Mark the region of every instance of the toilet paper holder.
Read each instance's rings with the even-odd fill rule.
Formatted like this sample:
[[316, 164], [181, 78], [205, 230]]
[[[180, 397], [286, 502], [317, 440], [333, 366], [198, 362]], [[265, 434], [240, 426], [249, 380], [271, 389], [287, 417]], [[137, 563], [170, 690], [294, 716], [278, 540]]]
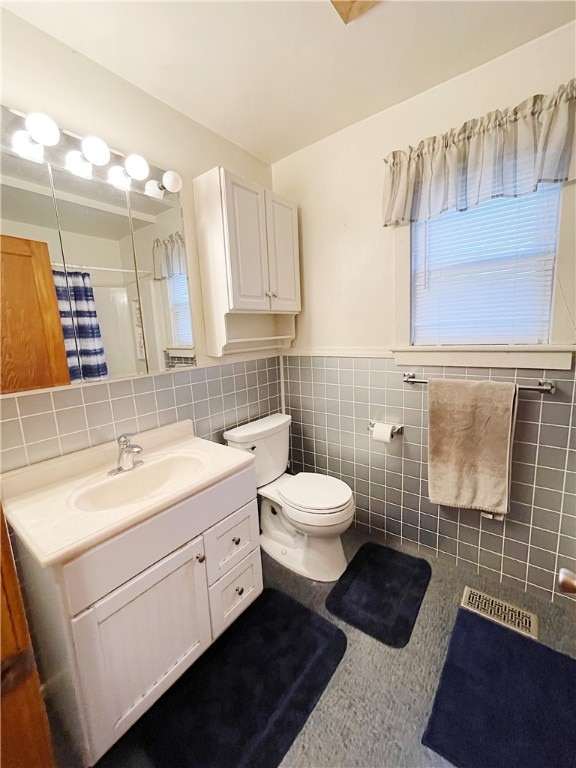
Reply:
[[[392, 429], [392, 436], [403, 435], [404, 431], [404, 426], [400, 425], [395, 425]], [[367, 430], [371, 433], [373, 432], [376, 422], [371, 420], [368, 425]]]

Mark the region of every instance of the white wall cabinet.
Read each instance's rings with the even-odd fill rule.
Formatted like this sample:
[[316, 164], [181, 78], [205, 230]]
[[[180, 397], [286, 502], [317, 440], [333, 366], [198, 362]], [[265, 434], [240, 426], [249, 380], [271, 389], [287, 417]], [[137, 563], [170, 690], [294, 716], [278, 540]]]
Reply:
[[298, 242], [297, 209], [295, 204], [256, 184], [217, 167], [194, 180], [195, 205], [205, 319], [209, 354], [219, 356], [230, 351], [243, 351], [289, 345], [294, 336], [294, 317], [301, 309]]
[[248, 606], [263, 590], [254, 468], [250, 467], [83, 553], [65, 565], [43, 570], [22, 546], [18, 550], [27, 585], [39, 599], [30, 603], [32, 625], [41, 647], [47, 691], [87, 765], [91, 767]]

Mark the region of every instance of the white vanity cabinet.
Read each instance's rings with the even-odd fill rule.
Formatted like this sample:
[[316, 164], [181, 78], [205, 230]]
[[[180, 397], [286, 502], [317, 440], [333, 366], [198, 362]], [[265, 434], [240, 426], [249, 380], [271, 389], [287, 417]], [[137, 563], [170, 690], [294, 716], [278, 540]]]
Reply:
[[[263, 591], [254, 469], [250, 466], [92, 548], [64, 564], [43, 570], [23, 547], [20, 560], [32, 597], [30, 601], [32, 624], [42, 649], [48, 692], [78, 747], [82, 748], [85, 765], [92, 766], [242, 612]], [[35, 607], [34, 594], [43, 596]]]
[[[297, 208], [295, 204], [253, 182], [239, 177], [218, 166], [194, 180], [196, 221], [209, 353], [219, 356], [225, 352], [280, 346], [293, 339], [294, 317], [301, 309], [298, 241]], [[261, 317], [258, 324], [255, 315]]]
[[212, 640], [205, 567], [197, 561], [204, 556], [203, 539], [199, 537], [124, 584], [71, 620], [71, 626], [82, 698], [87, 716], [94, 757], [103, 754], [209, 645]]

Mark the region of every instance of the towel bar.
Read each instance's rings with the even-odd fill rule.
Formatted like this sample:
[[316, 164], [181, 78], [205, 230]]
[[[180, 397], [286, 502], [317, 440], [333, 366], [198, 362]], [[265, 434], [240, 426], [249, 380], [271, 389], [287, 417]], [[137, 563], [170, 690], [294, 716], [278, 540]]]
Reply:
[[[556, 389], [556, 383], [557, 382], [545, 379], [540, 379], [537, 385], [518, 385], [518, 389], [526, 391], [534, 391], [544, 393], [554, 394]], [[411, 373], [405, 372], [403, 375], [403, 382], [410, 384], [428, 384], [428, 380], [424, 379], [417, 379], [415, 373]]]

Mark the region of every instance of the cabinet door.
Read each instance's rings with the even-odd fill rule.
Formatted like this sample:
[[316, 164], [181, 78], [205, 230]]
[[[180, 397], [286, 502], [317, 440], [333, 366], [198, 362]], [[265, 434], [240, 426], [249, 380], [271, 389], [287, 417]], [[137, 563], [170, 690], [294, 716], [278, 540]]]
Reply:
[[210, 620], [203, 540], [199, 537], [123, 585], [72, 621], [72, 630], [76, 649], [81, 691], [89, 728], [92, 761], [97, 760], [160, 696], [211, 643]]
[[224, 211], [227, 242], [229, 306], [231, 310], [270, 311], [268, 264], [266, 242], [266, 218], [264, 189], [257, 185], [223, 170]]
[[299, 260], [297, 217], [297, 206], [293, 203], [282, 198], [274, 193], [267, 190], [266, 195], [267, 236], [271, 300], [271, 310], [278, 312], [292, 312], [299, 311], [301, 307], [300, 296]]

